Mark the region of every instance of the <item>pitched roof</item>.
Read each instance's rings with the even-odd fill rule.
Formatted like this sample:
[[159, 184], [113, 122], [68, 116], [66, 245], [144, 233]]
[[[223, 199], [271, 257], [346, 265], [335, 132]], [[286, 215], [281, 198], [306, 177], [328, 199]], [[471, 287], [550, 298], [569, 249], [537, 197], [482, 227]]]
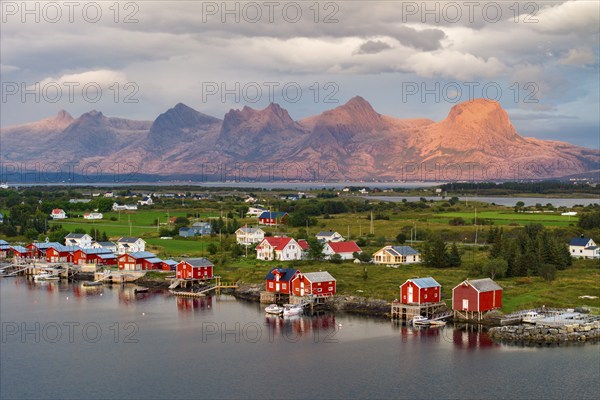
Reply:
[[410, 255], [414, 255], [419, 254], [419, 252], [409, 246], [391, 246], [385, 250], [395, 255], [403, 256]]
[[162, 260], [162, 262], [168, 265], [177, 265], [178, 263], [179, 262], [169, 259], [167, 260]]
[[88, 234], [74, 233], [69, 233], [69, 234], [65, 236], [65, 239], [69, 238], [70, 239], [80, 239], [87, 235]]
[[471, 280], [467, 280], [468, 283], [480, 292], [485, 292], [498, 290], [502, 290], [502, 288], [495, 282], [492, 279], [488, 278], [482, 278], [484, 279]]
[[321, 271], [319, 272], [315, 272], [305, 273], [303, 274], [309, 281], [314, 283], [318, 282], [322, 282], [335, 281], [335, 279], [332, 275], [325, 271]]
[[203, 258], [185, 258], [180, 261], [185, 262], [189, 264], [193, 267], [204, 267], [213, 266], [213, 263], [206, 258], [202, 257]]
[[281, 250], [285, 248], [289, 242], [294, 239], [287, 237], [265, 237], [261, 243], [265, 242], [266, 240], [269, 244], [271, 246], [276, 250]]
[[14, 245], [16, 246], [11, 246], [12, 249], [17, 252], [22, 253], [29, 253], [30, 251], [30, 250], [24, 247], [19, 245]]
[[310, 247], [309, 243], [306, 240], [302, 239], [298, 239], [297, 242], [299, 246], [300, 246], [302, 250], [308, 250]]
[[144, 259], [156, 257], [157, 256], [153, 253], [146, 251], [139, 251], [141, 252], [125, 253], [137, 259]]
[[211, 226], [211, 224], [207, 222], [196, 222], [192, 224], [192, 227], [202, 227]]
[[425, 277], [427, 278], [418, 278], [408, 279], [405, 283], [409, 281], [413, 282], [416, 285], [421, 288], [426, 288], [437, 287], [441, 286], [434, 278], [430, 277]]
[[112, 254], [112, 252], [110, 249], [102, 248], [87, 248], [85, 249], [79, 249], [85, 254]]
[[7, 241], [0, 239], [0, 245], [5, 245], [9, 244]]
[[50, 248], [50, 247], [61, 246], [61, 244], [57, 242], [35, 242], [31, 244], [38, 249], [42, 250]]
[[141, 238], [138, 237], [120, 237], [117, 242], [120, 243], [134, 243]]
[[162, 259], [161, 259], [157, 257], [152, 257], [154, 258], [146, 258], [145, 260], [148, 262], [153, 263], [157, 263], [162, 262]]
[[74, 252], [81, 249], [79, 246], [68, 246], [60, 244], [56, 245], [54, 245], [49, 247], [50, 248], [52, 248], [60, 252]]
[[102, 259], [115, 259], [118, 257], [115, 254], [111, 253], [100, 253], [102, 254], [97, 254], [98, 257]]
[[274, 280], [275, 278], [274, 271], [280, 271], [278, 272], [282, 274], [282, 276], [279, 281], [290, 281], [294, 275], [299, 270], [287, 268], [273, 268], [266, 276], [265, 280]]
[[[317, 233], [316, 236], [322, 236], [329, 237], [333, 236], [338, 232], [332, 231], [321, 231]], [[339, 236], [339, 233], [338, 234]]]
[[589, 238], [584, 238], [580, 237], [571, 239], [569, 244], [572, 246], [586, 246], [591, 239]]
[[256, 228], [242, 227], [237, 230], [240, 231], [241, 231], [246, 234], [253, 234], [263, 230], [259, 228]]
[[334, 253], [349, 253], [360, 252], [362, 251], [358, 245], [353, 241], [346, 241], [344, 242], [330, 242], [325, 245], [329, 246], [332, 249]]
[[64, 213], [64, 210], [62, 209], [56, 208], [52, 210], [52, 214], [55, 214]]
[[94, 242], [103, 247], [112, 247], [116, 246], [116, 244], [110, 241], [104, 241], [100, 242]]
[[285, 212], [276, 212], [266, 211], [262, 213], [261, 213], [259, 217], [259, 219], [274, 219], [281, 218], [288, 214]]

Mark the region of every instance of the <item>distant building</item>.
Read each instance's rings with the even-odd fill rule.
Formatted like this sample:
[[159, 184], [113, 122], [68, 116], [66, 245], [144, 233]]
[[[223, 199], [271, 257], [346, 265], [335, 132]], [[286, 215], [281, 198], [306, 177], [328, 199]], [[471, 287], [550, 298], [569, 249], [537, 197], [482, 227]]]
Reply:
[[316, 236], [317, 240], [323, 241], [324, 242], [340, 242], [344, 241], [344, 237], [340, 234], [337, 232], [330, 230], [328, 231], [322, 231], [317, 233]]
[[194, 230], [195, 234], [200, 236], [209, 235], [213, 233], [212, 226], [209, 222], [196, 222], [192, 224], [192, 229]]
[[91, 244], [91, 248], [97, 248], [109, 250], [114, 253], [117, 253], [117, 246], [114, 242], [108, 241], [95, 241]]
[[409, 279], [400, 286], [400, 302], [403, 304], [416, 304], [437, 303], [441, 301], [441, 285], [434, 279], [430, 277], [418, 278]]
[[274, 268], [267, 274], [265, 279], [266, 281], [265, 287], [267, 292], [287, 294], [290, 294], [292, 289], [291, 281], [300, 271], [296, 269], [280, 268]]
[[588, 259], [589, 258], [600, 258], [600, 247], [596, 245], [593, 239], [589, 238], [580, 237], [571, 239], [569, 246], [569, 251], [572, 257]]
[[92, 242], [93, 238], [88, 234], [74, 233], [70, 233], [65, 236], [65, 246], [77, 246], [83, 249], [92, 247]]
[[334, 254], [338, 254], [343, 260], [350, 260], [354, 259], [354, 253], [362, 253], [362, 251], [358, 245], [353, 241], [347, 241], [345, 242], [328, 242], [324, 244], [323, 250], [323, 254], [325, 259], [330, 259]]
[[138, 204], [143, 205], [152, 205], [153, 203], [152, 197], [146, 196], [141, 199], [143, 200], [139, 200], [138, 203]]
[[494, 309], [498, 309], [502, 307], [502, 289], [499, 285], [489, 278], [473, 280], [466, 280], [452, 289], [452, 308], [456, 314], [466, 319], [481, 319], [484, 313]]
[[302, 248], [293, 238], [287, 237], [266, 237], [256, 246], [257, 255], [257, 259], [268, 261], [276, 260], [277, 261], [283, 261], [300, 260], [302, 257]]
[[117, 204], [119, 203], [113, 203], [112, 210], [115, 211], [134, 211], [138, 209], [138, 206], [134, 204], [122, 205]]
[[55, 208], [57, 209], [53, 209], [50, 215], [53, 219], [67, 219], [65, 211], [63, 209]]
[[157, 259], [155, 254], [150, 252], [141, 251], [134, 252], [118, 255], [118, 266], [119, 270], [138, 271], [149, 269], [145, 265], [145, 260], [149, 259], [157, 262], [155, 263], [161, 263], [161, 260]]
[[195, 232], [192, 228], [188, 227], [183, 227], [179, 229], [179, 236], [182, 237], [193, 237], [195, 236]]
[[267, 211], [269, 211], [261, 207], [249, 207], [247, 214], [246, 212], [246, 217], [256, 217], [260, 216], [263, 212]]
[[122, 237], [117, 240], [117, 253], [120, 254], [131, 253], [144, 252], [146, 243], [143, 239], [136, 237]]
[[265, 233], [262, 229], [258, 228], [251, 228], [246, 226], [240, 228], [235, 232], [236, 236], [236, 240], [238, 244], [246, 246], [257, 243], [260, 243], [264, 238]]
[[259, 215], [259, 223], [263, 225], [272, 226], [276, 226], [281, 224], [285, 224], [288, 216], [287, 212], [276, 212], [266, 211]]
[[392, 265], [399, 264], [416, 263], [420, 262], [420, 253], [411, 247], [409, 246], [386, 246], [373, 254], [373, 263], [378, 264], [383, 264]]
[[336, 292], [336, 280], [332, 275], [325, 271], [319, 271], [321, 272], [299, 273], [291, 280], [292, 290], [292, 294], [298, 296], [303, 296], [308, 295], [316, 297], [324, 297], [333, 296]]
[[212, 262], [205, 258], [187, 258], [182, 260], [177, 264], [176, 269], [176, 275], [177, 279], [212, 279], [214, 271], [214, 266]]

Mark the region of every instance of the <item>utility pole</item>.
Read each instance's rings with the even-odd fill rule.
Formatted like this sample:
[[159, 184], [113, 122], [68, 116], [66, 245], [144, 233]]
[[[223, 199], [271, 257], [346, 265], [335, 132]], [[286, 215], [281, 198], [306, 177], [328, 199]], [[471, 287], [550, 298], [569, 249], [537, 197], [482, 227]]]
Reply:
[[159, 232], [159, 224], [160, 226], [159, 218], [157, 218], [157, 232]]
[[370, 226], [370, 234], [374, 234], [373, 216], [373, 212], [371, 210]]

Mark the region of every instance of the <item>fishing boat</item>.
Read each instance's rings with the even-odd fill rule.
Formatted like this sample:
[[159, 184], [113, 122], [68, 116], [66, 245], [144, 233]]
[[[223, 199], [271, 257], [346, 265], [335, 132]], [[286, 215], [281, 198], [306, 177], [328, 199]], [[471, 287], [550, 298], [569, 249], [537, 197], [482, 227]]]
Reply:
[[34, 281], [38, 282], [45, 281], [56, 281], [60, 279], [57, 275], [53, 275], [45, 271], [43, 271], [38, 274], [34, 274]]
[[284, 309], [284, 308], [279, 306], [276, 304], [271, 304], [265, 308], [265, 312], [269, 314], [280, 315], [283, 313]]
[[415, 326], [429, 326], [431, 323], [431, 321], [427, 318], [423, 316], [419, 315], [412, 318], [412, 324]]
[[522, 320], [524, 324], [525, 323], [532, 324], [536, 324], [539, 319], [545, 318], [533, 310], [525, 314]]
[[285, 304], [283, 307], [283, 315], [284, 317], [289, 316], [299, 315], [303, 313], [303, 308], [301, 305], [293, 304], [295, 305], [289, 304]]

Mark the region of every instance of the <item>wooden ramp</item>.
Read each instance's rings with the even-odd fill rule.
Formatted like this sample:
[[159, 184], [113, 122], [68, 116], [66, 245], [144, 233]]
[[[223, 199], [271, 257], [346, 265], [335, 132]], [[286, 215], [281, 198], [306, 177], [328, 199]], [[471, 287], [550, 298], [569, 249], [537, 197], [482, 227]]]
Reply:
[[8, 277], [17, 275], [22, 272], [26, 271], [29, 267], [24, 267], [20, 269], [18, 269], [10, 273], [1, 276], [3, 276]]

